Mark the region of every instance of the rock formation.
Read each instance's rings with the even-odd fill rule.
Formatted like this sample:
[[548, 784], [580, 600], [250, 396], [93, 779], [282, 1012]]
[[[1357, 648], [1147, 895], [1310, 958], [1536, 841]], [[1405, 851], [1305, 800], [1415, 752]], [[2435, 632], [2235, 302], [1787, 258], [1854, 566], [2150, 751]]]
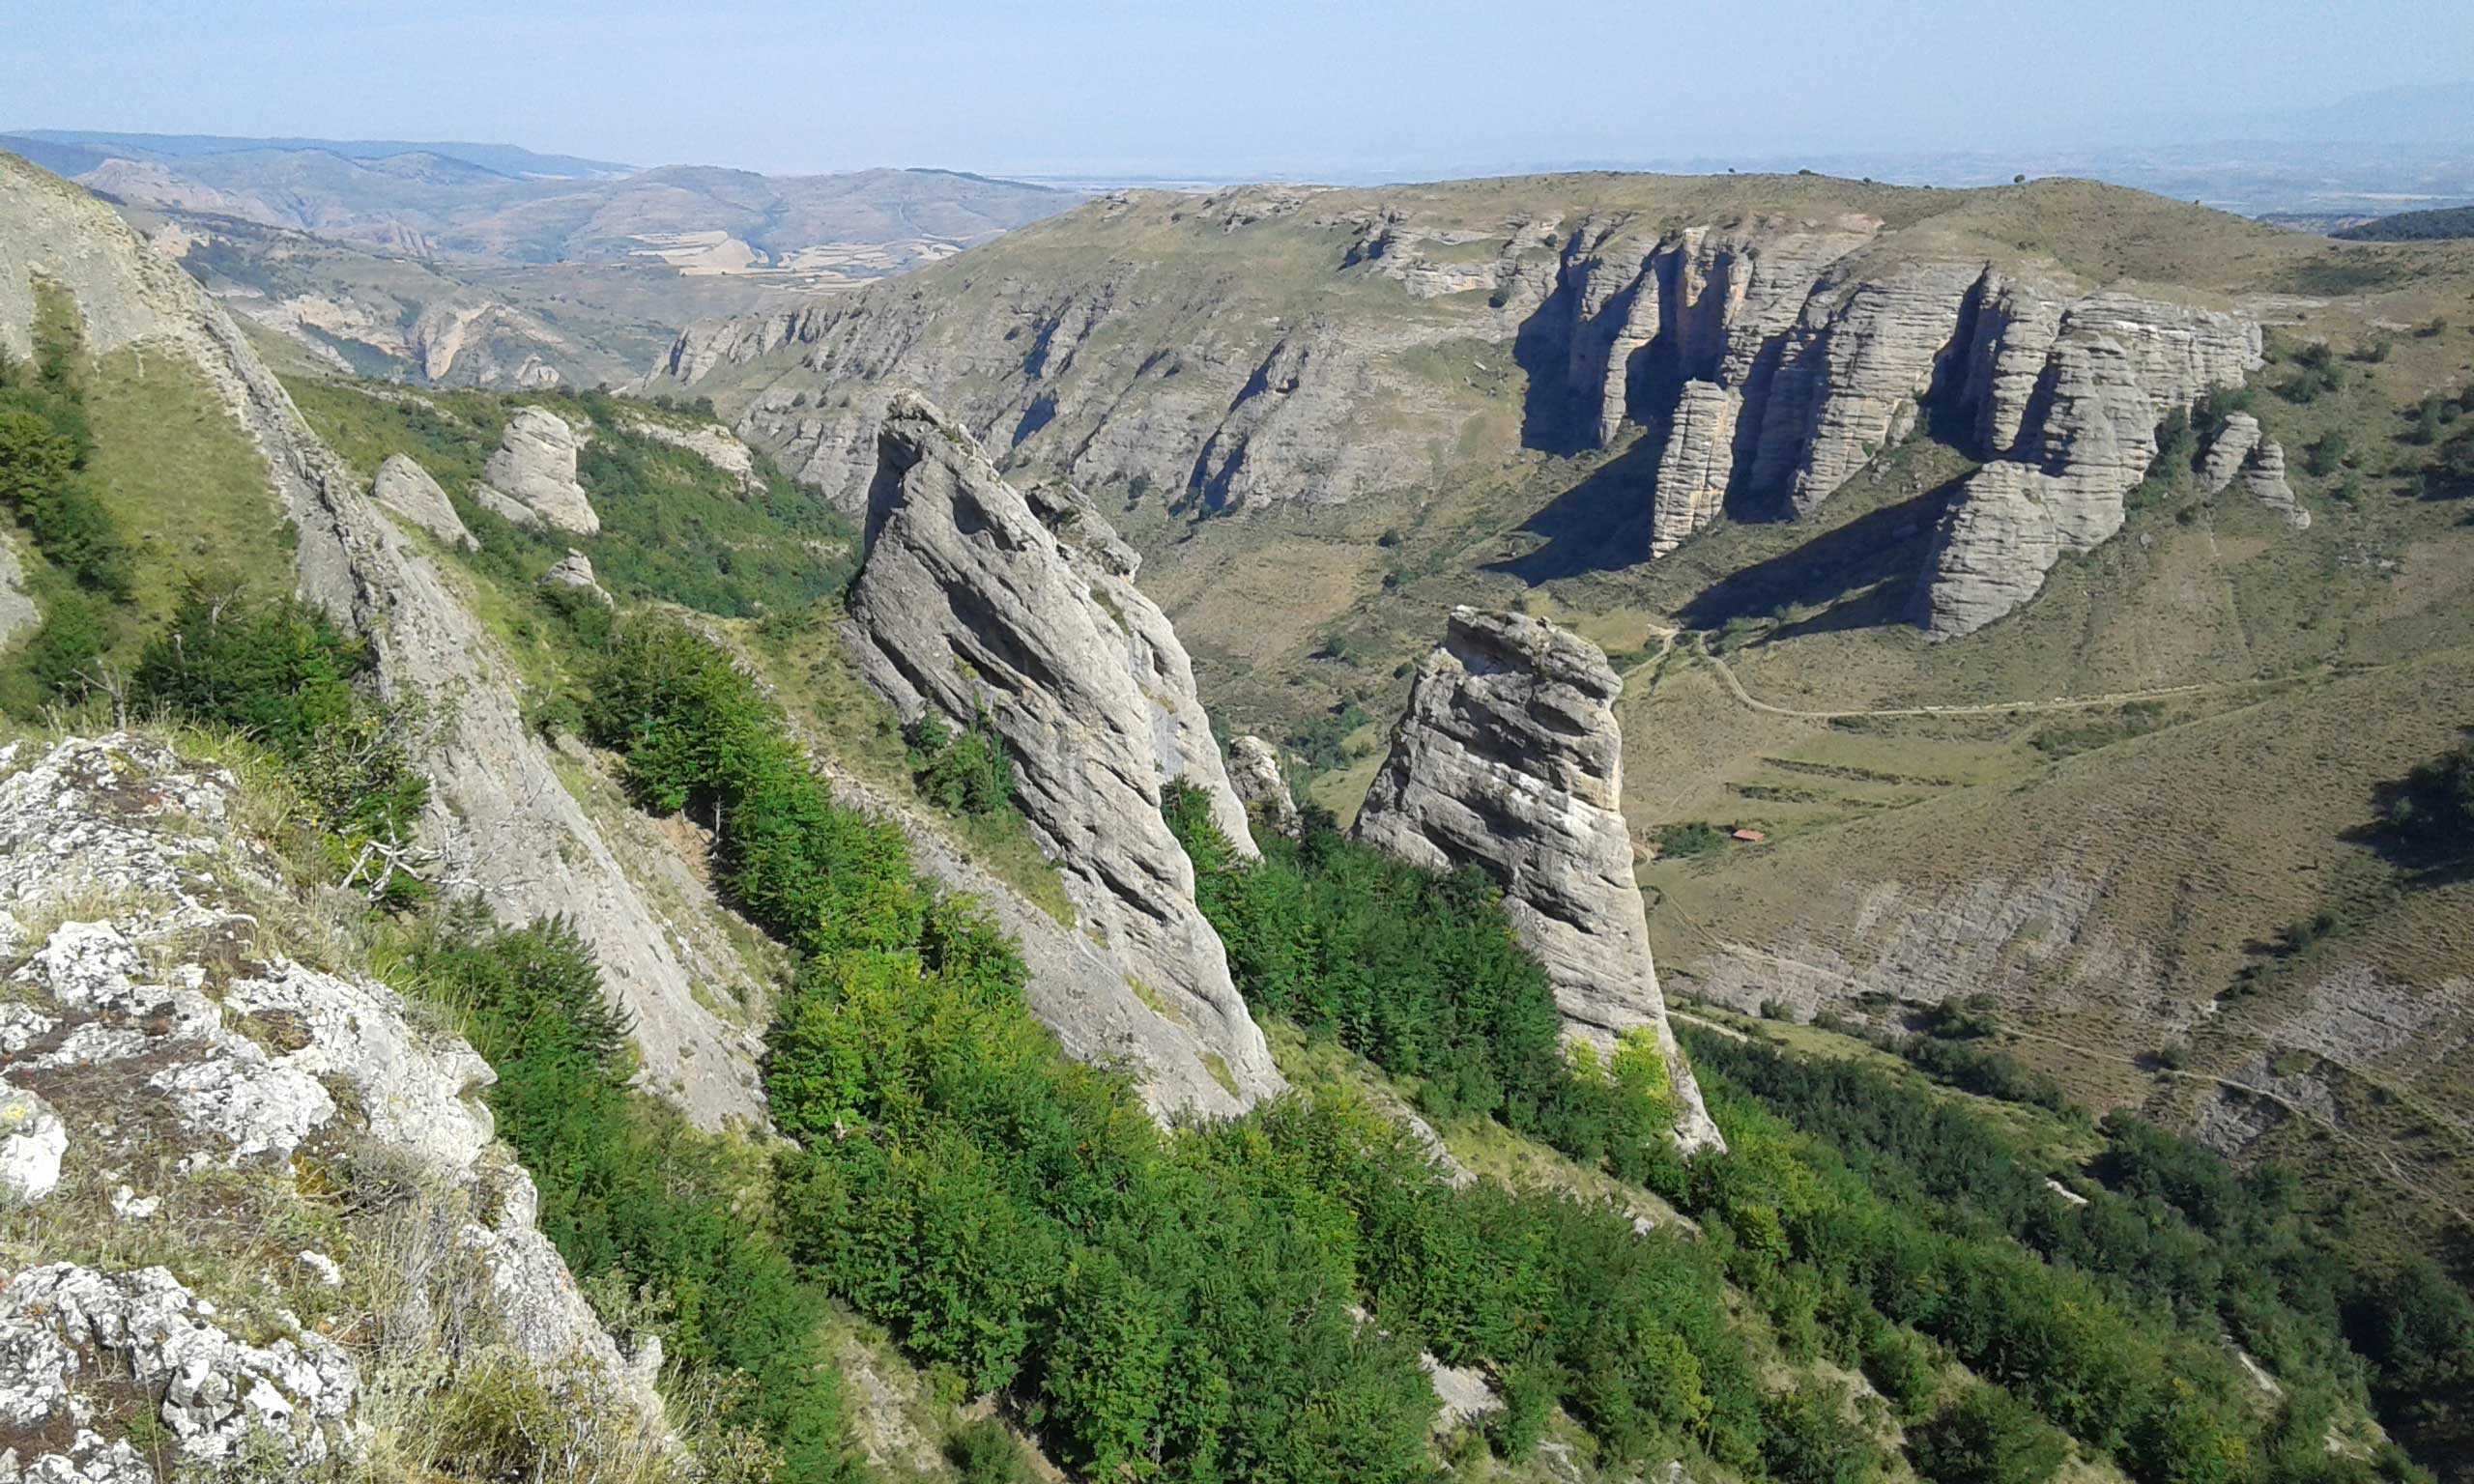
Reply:
[[2203, 456], [2201, 474], [2203, 485], [2211, 493], [2221, 493], [2240, 479], [2246, 492], [2279, 514], [2295, 529], [2309, 528], [2312, 517], [2302, 508], [2288, 482], [2284, 449], [2279, 442], [2265, 439], [2257, 418], [2245, 412], [2229, 414]]
[[1355, 826], [1356, 838], [1422, 868], [1440, 870], [1476, 863], [1500, 882], [1514, 932], [1546, 969], [1569, 1035], [1606, 1046], [1626, 1030], [1648, 1029], [1666, 1057], [1678, 1110], [1677, 1138], [1687, 1151], [1718, 1143], [1688, 1065], [1669, 1029], [1650, 948], [1645, 908], [1632, 874], [1632, 842], [1621, 813], [1622, 735], [1613, 708], [1623, 683], [1595, 644], [1541, 619], [1455, 608], [1443, 642], [1420, 668], [1385, 763], [1370, 786]]
[[579, 442], [575, 428], [556, 414], [536, 407], [525, 407], [508, 423], [501, 444], [486, 463], [475, 497], [519, 525], [554, 527], [580, 535], [597, 535], [601, 523], [577, 479]]
[[29, 356], [38, 277], [68, 292], [81, 312], [87, 345], [101, 356], [134, 345], [189, 361], [266, 459], [272, 509], [300, 532], [294, 557], [301, 595], [371, 642], [383, 687], [441, 721], [418, 758], [433, 784], [423, 841], [440, 854], [432, 878], [479, 897], [510, 923], [564, 912], [597, 952], [613, 1000], [631, 1017], [647, 1087], [676, 1101], [700, 1126], [763, 1118], [755, 1067], [762, 1006], [747, 1007], [735, 1025], [710, 1008], [728, 997], [757, 994], [734, 950], [703, 912], [670, 916], [627, 875], [610, 843], [552, 768], [548, 748], [524, 719], [522, 694], [505, 682], [513, 668], [443, 574], [312, 433], [237, 328], [182, 270], [147, 248], [110, 210], [81, 190], [8, 157], [0, 157], [0, 348]]
[[1234, 738], [1229, 745], [1227, 766], [1231, 786], [1254, 822], [1294, 837], [1300, 828], [1301, 813], [1282, 770], [1277, 748], [1257, 736], [1245, 735]]
[[542, 585], [574, 589], [586, 592], [606, 606], [615, 606], [615, 600], [598, 583], [590, 559], [581, 552], [571, 548], [561, 560], [554, 564], [540, 579]]
[[2052, 477], [2028, 464], [2005, 461], [1988, 465], [1968, 480], [1962, 498], [1936, 533], [1926, 564], [1932, 578], [1918, 590], [1916, 621], [1930, 638], [1943, 639], [1971, 633], [2030, 600], [2066, 549], [2054, 507], [2059, 496]]
[[756, 488], [753, 451], [729, 430], [716, 424], [702, 424], [684, 429], [664, 421], [640, 416], [625, 419], [625, 431], [693, 453], [737, 481], [742, 493]]
[[[2170, 410], [2190, 407], [2211, 389], [2237, 385], [2259, 360], [2259, 328], [2245, 319], [2112, 294], [2093, 295], [2056, 309], [2047, 298], [2007, 284], [1997, 308], [1978, 310], [1978, 344], [1969, 357], [1977, 425], [1994, 460], [1968, 480], [1938, 531], [1918, 593], [1916, 620], [1938, 641], [1971, 633], [2032, 598], [2060, 556], [2091, 550], [2120, 531], [2126, 498], [2147, 473], [2157, 452], [2156, 431]], [[2209, 450], [2209, 478], [2224, 442]]]
[[2201, 471], [2202, 485], [2210, 493], [2220, 493], [2230, 486], [2261, 441], [2262, 431], [2256, 417], [2246, 412], [2229, 414], [2203, 455]]
[[380, 504], [405, 517], [444, 545], [453, 548], [471, 549], [478, 545], [455, 512], [446, 493], [417, 462], [398, 453], [384, 460], [373, 482], [372, 496]]
[[2308, 529], [2312, 517], [2300, 504], [2287, 480], [2285, 452], [2280, 442], [2269, 440], [2260, 443], [2246, 460], [2242, 472], [2244, 489], [2262, 504], [2275, 511], [2294, 529]]
[[[17, 1270], [0, 1291], [0, 1407], [29, 1478], [129, 1478], [126, 1384], [136, 1381], [172, 1457], [204, 1471], [266, 1454], [296, 1470], [350, 1459], [366, 1441], [359, 1408], [375, 1391], [412, 1404], [442, 1376], [500, 1346], [608, 1421], [659, 1446], [662, 1404], [601, 1327], [534, 1219], [535, 1193], [476, 1099], [493, 1074], [472, 1048], [414, 1016], [386, 986], [289, 957], [282, 925], [357, 912], [354, 902], [298, 898], [271, 846], [241, 830], [238, 785], [230, 775], [142, 738], [118, 736], [0, 748], [0, 951], [20, 963], [0, 1011], [0, 1104], [20, 1110], [0, 1156], [15, 1196], [47, 1213], [46, 1264]], [[116, 1267], [130, 1246], [173, 1253], [169, 1266]], [[302, 1234], [340, 1220], [331, 1253], [301, 1248]], [[201, 1183], [199, 1170], [238, 1171], [237, 1183]]]
[[1162, 788], [1180, 780], [1206, 792], [1215, 821], [1244, 852], [1254, 846], [1193, 688], [1190, 662], [1164, 615], [1131, 582], [1136, 558], [1088, 506], [1055, 487], [1018, 493], [961, 430], [920, 397], [895, 397], [880, 433], [880, 466], [868, 501], [865, 560], [850, 598], [851, 634], [863, 672], [906, 720], [933, 711], [961, 726], [985, 713], [1006, 742], [1016, 768], [1019, 805], [1087, 927], [1163, 1018], [1183, 1027], [1219, 1086], [1146, 1081], [1155, 1105], [1238, 1108], [1282, 1085], [1262, 1039], [1229, 978], [1223, 947], [1194, 902], [1193, 867], [1161, 815]]
[[5, 649], [21, 636], [33, 633], [40, 625], [42, 616], [38, 606], [27, 590], [24, 569], [17, 552], [14, 533], [0, 530], [0, 649]]
[[1673, 414], [1673, 423], [1662, 447], [1653, 496], [1653, 519], [1650, 551], [1653, 557], [1666, 555], [1720, 516], [1726, 493], [1737, 423], [1742, 406], [1740, 394], [1705, 381], [1686, 383]]
[[[1471, 186], [1530, 207], [1494, 215], [1449, 206], [1455, 192], [1243, 189], [1171, 202], [1131, 192], [1063, 218], [1089, 236], [1088, 268], [1013, 263], [1003, 241], [963, 263], [796, 311], [692, 328], [656, 375], [675, 385], [736, 379], [756, 389], [738, 430], [846, 509], [856, 507], [874, 466], [873, 429], [895, 381], [949, 394], [964, 427], [1011, 443], [1007, 464], [1220, 514], [1426, 485], [1504, 395], [1520, 395], [1524, 441], [1616, 447], [1630, 428], [1647, 430], [1653, 558], [1738, 505], [1809, 518], [1874, 457], [1911, 437], [1931, 410], [1985, 461], [2022, 461], [2052, 476], [2058, 551], [2086, 550], [2119, 528], [2118, 501], [2143, 477], [2159, 419], [2213, 388], [2238, 385], [2260, 359], [2260, 329], [2250, 318], [2144, 291], [2090, 290], [2080, 272], [2130, 275], [2021, 253], [1975, 217], [1971, 192], [1907, 193], [1847, 185], [1703, 186], [1647, 177]], [[1310, 313], [1224, 261], [1225, 242], [1251, 234], [1264, 260], [1285, 264], [1341, 233], [1349, 243]], [[1167, 234], [1171, 248], [1115, 249], [1117, 232]], [[2039, 572], [2005, 572], [1999, 589], [2032, 596]], [[1983, 587], [1941, 607], [1985, 615]]]

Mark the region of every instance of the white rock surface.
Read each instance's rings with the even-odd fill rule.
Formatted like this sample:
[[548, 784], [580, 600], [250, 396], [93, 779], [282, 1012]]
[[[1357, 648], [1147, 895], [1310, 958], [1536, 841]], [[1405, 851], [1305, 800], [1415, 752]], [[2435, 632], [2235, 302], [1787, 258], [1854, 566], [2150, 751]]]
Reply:
[[2256, 417], [2246, 413], [2235, 413], [2228, 415], [2203, 456], [2201, 474], [2202, 485], [2210, 493], [2220, 493], [2231, 485], [2262, 440], [2262, 431]]
[[69, 1143], [66, 1127], [43, 1099], [29, 1092], [0, 1082], [0, 1197], [22, 1205], [40, 1201], [56, 1187]]
[[2059, 495], [2051, 476], [2025, 463], [2002, 461], [1987, 465], [1966, 481], [1961, 498], [1937, 532], [1926, 565], [1931, 578], [1919, 588], [1917, 621], [1931, 639], [1948, 639], [1974, 632], [2031, 599], [2065, 549], [2053, 504]]
[[1355, 838], [1428, 870], [1477, 864], [1499, 883], [1514, 932], [1546, 971], [1569, 1034], [1605, 1047], [1626, 1030], [1649, 1029], [1666, 1058], [1678, 1112], [1677, 1138], [1686, 1151], [1722, 1144], [1668, 1022], [1650, 947], [1645, 907], [1632, 875], [1631, 839], [1622, 814], [1622, 734], [1614, 710], [1623, 683], [1595, 644], [1543, 619], [1455, 608], [1443, 642], [1421, 667], [1386, 760], [1370, 786], [1354, 827]]
[[1253, 821], [1286, 835], [1295, 835], [1300, 828], [1300, 811], [1281, 767], [1278, 749], [1260, 737], [1246, 734], [1232, 739], [1227, 757], [1228, 775], [1232, 788]]
[[540, 581], [543, 585], [577, 589], [590, 594], [606, 606], [615, 606], [615, 600], [599, 584], [590, 560], [582, 552], [570, 548], [562, 558], [546, 571]]
[[[392, 1283], [400, 1250], [345, 1221], [344, 1256], [255, 1248], [268, 1234], [216, 1209], [201, 1190], [294, 1189], [304, 1163], [390, 1160], [440, 1193], [444, 1248], [472, 1265], [477, 1287], [440, 1272], [420, 1301], [455, 1313], [451, 1333], [499, 1337], [547, 1376], [571, 1375], [604, 1401], [654, 1423], [659, 1400], [634, 1381], [534, 1220], [530, 1183], [495, 1140], [480, 1094], [493, 1074], [468, 1045], [417, 1020], [387, 987], [299, 961], [278, 949], [265, 924], [357, 911], [351, 900], [300, 898], [273, 851], [239, 829], [233, 779], [145, 738], [119, 735], [0, 749], [0, 900], [14, 921], [77, 910], [24, 956], [0, 1005], [0, 1104], [28, 1110], [18, 1128], [55, 1128], [47, 1205], [89, 1200], [123, 1221], [147, 1224], [175, 1256], [169, 1267], [113, 1272], [81, 1249], [16, 1277], [0, 1296], [0, 1413], [19, 1426], [89, 1415], [91, 1385], [134, 1376], [161, 1395], [160, 1416], [189, 1462], [221, 1463], [254, 1430], [279, 1439], [296, 1466], [351, 1446], [348, 1417], [361, 1377], [340, 1349], [291, 1314], [286, 1284], [351, 1292]], [[210, 1304], [183, 1265], [219, 1275], [252, 1260], [268, 1265], [261, 1283]]]
[[1131, 582], [1136, 558], [1087, 506], [1055, 490], [1018, 491], [1005, 482], [974, 442], [922, 398], [896, 397], [881, 430], [880, 466], [869, 501], [866, 558], [850, 598], [851, 633], [862, 671], [906, 721], [932, 710], [960, 727], [984, 710], [1015, 760], [1019, 804], [1040, 846], [1056, 864], [1084, 926], [1194, 1049], [1192, 1061], [1216, 1070], [1198, 1083], [1181, 1068], [1146, 1067], [1145, 1088], [1155, 1106], [1232, 1111], [1283, 1087], [1261, 1035], [1230, 980], [1223, 947], [1194, 902], [1193, 867], [1159, 813], [1165, 785], [1181, 780], [1206, 791], [1215, 820], [1242, 850], [1253, 850], [1248, 825], [1194, 692], [1190, 663], [1165, 616]]
[[530, 513], [530, 524], [546, 525], [582, 535], [597, 535], [601, 524], [577, 477], [580, 443], [575, 427], [555, 414], [538, 407], [524, 407], [509, 420], [501, 444], [484, 466], [482, 480], [489, 489]]
[[372, 498], [382, 505], [400, 514], [446, 547], [468, 549], [478, 545], [453, 509], [446, 494], [419, 464], [406, 455], [394, 454], [383, 462], [372, 483]]
[[1673, 414], [1673, 424], [1662, 447], [1655, 480], [1650, 551], [1653, 557], [1665, 556], [1720, 516], [1733, 466], [1733, 445], [1742, 403], [1740, 393], [1702, 381], [1687, 382]]
[[43, 614], [27, 588], [25, 573], [16, 548], [17, 534], [12, 530], [0, 530], [0, 651], [5, 649], [40, 627]]

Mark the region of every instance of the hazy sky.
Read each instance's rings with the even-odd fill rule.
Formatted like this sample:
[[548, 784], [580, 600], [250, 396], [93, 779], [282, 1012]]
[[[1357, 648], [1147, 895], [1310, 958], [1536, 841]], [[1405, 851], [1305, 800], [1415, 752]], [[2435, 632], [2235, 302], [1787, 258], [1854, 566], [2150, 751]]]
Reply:
[[0, 127], [485, 140], [641, 163], [705, 162], [791, 172], [899, 163], [1003, 172], [1236, 175], [1424, 172], [1780, 152], [2057, 143], [2147, 128], [2145, 121], [2323, 103], [2362, 90], [2474, 79], [2474, 5], [2465, 0], [1912, 0], [1908, 3], [1543, 0], [1191, 3], [808, 0], [804, 3], [278, 0], [0, 0]]

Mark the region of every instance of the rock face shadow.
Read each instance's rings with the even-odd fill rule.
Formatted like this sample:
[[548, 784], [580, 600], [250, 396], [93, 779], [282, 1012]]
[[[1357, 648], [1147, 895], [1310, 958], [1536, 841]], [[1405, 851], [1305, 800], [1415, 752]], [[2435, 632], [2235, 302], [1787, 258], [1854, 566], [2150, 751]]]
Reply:
[[[1908, 592], [1919, 573], [1932, 534], [1959, 491], [1953, 483], [1869, 513], [1766, 560], [1752, 564], [1711, 585], [1680, 611], [1678, 619], [1692, 629], [1714, 629], [1735, 618], [1766, 615], [1787, 607], [1827, 607], [1830, 611], [1781, 631], [1780, 636], [1892, 625], [1904, 620]], [[1840, 599], [1868, 588], [1873, 590], [1855, 603], [1839, 604]]]
[[1569, 286], [1559, 286], [1520, 326], [1513, 342], [1512, 357], [1526, 378], [1521, 421], [1521, 443], [1525, 448], [1568, 457], [1597, 446], [1596, 407], [1570, 385], [1572, 311]]
[[1518, 528], [1521, 532], [1544, 537], [1543, 544], [1518, 556], [1485, 566], [1486, 571], [1512, 576], [1533, 585], [1595, 572], [1620, 571], [1648, 560], [1656, 466], [1656, 440], [1645, 437], [1551, 500]]

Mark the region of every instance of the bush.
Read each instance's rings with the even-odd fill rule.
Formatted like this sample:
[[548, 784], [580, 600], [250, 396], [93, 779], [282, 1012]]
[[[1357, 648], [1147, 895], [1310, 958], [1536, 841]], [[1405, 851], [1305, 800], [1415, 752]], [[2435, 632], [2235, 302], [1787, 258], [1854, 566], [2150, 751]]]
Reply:
[[908, 762], [921, 796], [950, 813], [978, 816], [991, 814], [1011, 805], [1014, 795], [1014, 770], [1005, 744], [984, 711], [975, 712], [971, 727], [957, 735], [934, 713], [924, 715], [908, 728]]
[[372, 842], [391, 848], [410, 842], [429, 786], [411, 759], [409, 716], [379, 701], [370, 683], [371, 658], [365, 645], [342, 636], [323, 616], [289, 598], [253, 604], [227, 588], [192, 583], [174, 614], [169, 630], [145, 645], [131, 682], [132, 699], [202, 724], [239, 731], [281, 757], [309, 809], [309, 822], [328, 836], [340, 861], [372, 872], [372, 900], [402, 907], [419, 897], [419, 882], [390, 866], [371, 868], [362, 853]]
[[1842, 1391], [1807, 1382], [1789, 1391], [1766, 1399], [1761, 1410], [1764, 1429], [1762, 1455], [1767, 1476], [1778, 1484], [1862, 1484], [1876, 1474], [1879, 1459], [1862, 1429], [1845, 1416], [1846, 1399]]
[[2350, 442], [2343, 432], [2332, 430], [2310, 444], [2306, 452], [2305, 469], [2313, 475], [2326, 477], [2338, 473], [2350, 454]]
[[446, 1007], [499, 1075], [486, 1094], [500, 1135], [511, 1145], [540, 1188], [539, 1223], [590, 1296], [621, 1294], [664, 1344], [669, 1368], [687, 1383], [743, 1377], [744, 1403], [725, 1410], [744, 1415], [779, 1460], [778, 1478], [856, 1484], [864, 1470], [849, 1449], [838, 1382], [820, 1348], [829, 1299], [796, 1273], [748, 1191], [763, 1182], [763, 1164], [726, 1137], [698, 1133], [665, 1103], [631, 1091], [626, 1022], [609, 1008], [596, 963], [570, 925], [555, 919], [519, 929], [497, 929], [472, 907], [433, 926], [406, 958], [401, 976], [412, 992]]
[[1723, 827], [1706, 822], [1691, 822], [1659, 826], [1653, 837], [1659, 856], [1686, 859], [1702, 856], [1724, 848], [1731, 833]]
[[1980, 1384], [1969, 1386], [1911, 1438], [1911, 1453], [1918, 1473], [1932, 1484], [2044, 1484], [2059, 1468], [2068, 1455], [2067, 1441], [2000, 1388]]

